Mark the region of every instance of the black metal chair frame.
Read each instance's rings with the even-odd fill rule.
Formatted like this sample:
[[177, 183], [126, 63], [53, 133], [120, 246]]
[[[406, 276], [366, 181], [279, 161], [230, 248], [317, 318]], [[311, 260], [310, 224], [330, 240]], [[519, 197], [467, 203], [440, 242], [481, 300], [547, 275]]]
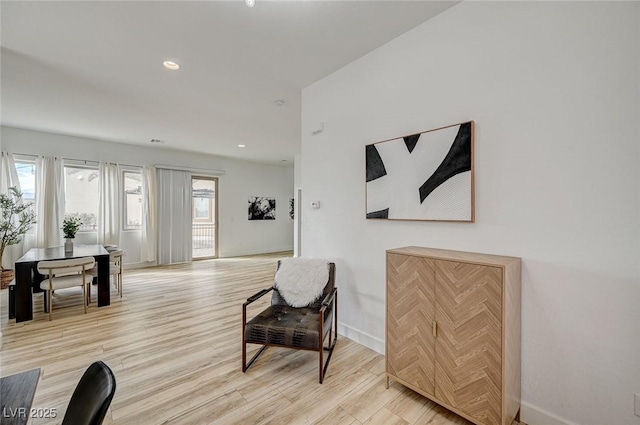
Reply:
[[[245, 372], [269, 346], [283, 347], [301, 350], [316, 351], [319, 353], [319, 383], [322, 384], [337, 340], [337, 288], [334, 287], [332, 291], [323, 299], [319, 312], [318, 329], [318, 347], [314, 348], [298, 347], [290, 345], [273, 344], [269, 343], [263, 345], [253, 357], [247, 362], [246, 348], [247, 344], [245, 331], [247, 323], [247, 306], [256, 301], [274, 289], [274, 287], [270, 287], [262, 290], [251, 296], [243, 303], [242, 310], [242, 371]], [[326, 337], [324, 337], [324, 319], [327, 308], [334, 308], [332, 320], [328, 334], [328, 339], [329, 345], [325, 347], [324, 344]], [[324, 360], [324, 351], [329, 351], [325, 362]]]

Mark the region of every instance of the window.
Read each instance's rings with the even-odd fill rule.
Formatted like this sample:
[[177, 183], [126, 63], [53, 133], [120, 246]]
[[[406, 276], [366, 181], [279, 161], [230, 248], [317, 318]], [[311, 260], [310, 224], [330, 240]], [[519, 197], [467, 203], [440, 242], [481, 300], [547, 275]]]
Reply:
[[21, 190], [23, 194], [23, 200], [26, 202], [35, 202], [35, 162], [19, 161], [15, 161], [15, 165]]
[[[33, 161], [17, 160], [15, 162], [15, 167], [18, 175], [18, 179], [23, 197], [23, 201], [27, 203], [31, 202], [32, 206], [31, 209], [35, 210], [35, 164]], [[28, 233], [35, 233], [35, 226], [32, 226]]]
[[98, 169], [85, 167], [73, 166], [65, 166], [65, 217], [78, 217], [82, 221], [82, 225], [78, 231], [97, 231], [97, 220], [99, 204], [99, 173]]
[[128, 171], [124, 171], [123, 174], [124, 189], [123, 204], [123, 222], [124, 230], [134, 230], [141, 229], [142, 221], [142, 199], [141, 176], [141, 172]]
[[199, 221], [212, 222], [212, 199], [195, 197], [193, 199], [193, 221]]

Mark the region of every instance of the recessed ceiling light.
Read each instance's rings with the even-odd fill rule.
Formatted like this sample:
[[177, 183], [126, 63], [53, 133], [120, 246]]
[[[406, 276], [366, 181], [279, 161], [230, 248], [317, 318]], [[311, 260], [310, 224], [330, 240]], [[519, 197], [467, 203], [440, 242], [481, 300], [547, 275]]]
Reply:
[[238, 144], [237, 146], [240, 148], [244, 148], [246, 146], [243, 144]]
[[177, 63], [172, 61], [168, 61], [168, 60], [163, 62], [163, 66], [168, 69], [173, 70], [178, 70], [180, 67], [181, 66]]
[[245, 0], [245, 4], [249, 7], [250, 7], [250, 8], [255, 6], [255, 0]]

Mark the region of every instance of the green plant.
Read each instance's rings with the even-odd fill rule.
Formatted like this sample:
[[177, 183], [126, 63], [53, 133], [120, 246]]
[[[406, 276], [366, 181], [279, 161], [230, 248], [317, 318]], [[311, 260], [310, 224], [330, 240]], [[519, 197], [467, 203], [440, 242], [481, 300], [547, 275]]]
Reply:
[[64, 238], [75, 238], [75, 235], [78, 231], [81, 225], [83, 224], [81, 219], [77, 217], [69, 216], [64, 219], [62, 229], [64, 234]]
[[9, 194], [0, 194], [0, 206], [1, 210], [0, 225], [0, 270], [5, 271], [1, 265], [4, 252], [6, 247], [20, 243], [23, 235], [27, 233], [36, 222], [36, 215], [32, 207], [32, 203], [26, 203], [22, 202], [22, 192], [15, 187], [9, 187]]

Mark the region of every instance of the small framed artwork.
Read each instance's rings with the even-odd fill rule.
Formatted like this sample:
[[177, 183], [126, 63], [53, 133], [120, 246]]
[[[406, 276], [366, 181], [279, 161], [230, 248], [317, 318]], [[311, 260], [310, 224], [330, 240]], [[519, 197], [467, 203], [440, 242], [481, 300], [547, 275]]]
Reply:
[[295, 202], [294, 198], [289, 198], [289, 218], [290, 220], [294, 220], [295, 216]]
[[366, 146], [366, 219], [373, 219], [448, 221], [474, 222], [474, 122], [471, 121], [371, 144]]
[[275, 198], [261, 197], [253, 196], [255, 197], [249, 197], [248, 212], [248, 220], [275, 220], [276, 208], [276, 202]]

